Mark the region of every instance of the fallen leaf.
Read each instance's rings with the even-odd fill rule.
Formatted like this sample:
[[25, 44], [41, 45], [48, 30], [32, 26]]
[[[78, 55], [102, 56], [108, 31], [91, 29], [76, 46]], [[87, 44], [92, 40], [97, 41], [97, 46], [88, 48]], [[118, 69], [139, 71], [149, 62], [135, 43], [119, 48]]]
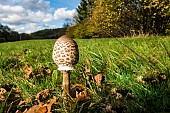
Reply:
[[41, 63], [38, 67], [38, 70], [41, 70], [43, 67]]
[[90, 72], [90, 68], [86, 68], [86, 73], [89, 73]]
[[32, 106], [28, 111], [24, 112], [25, 113], [46, 113], [47, 111], [47, 107], [46, 106], [42, 106], [44, 107], [37, 105]]
[[74, 85], [73, 85], [70, 91], [70, 94], [73, 99], [74, 102], [79, 101], [85, 100], [89, 100], [91, 98], [87, 96], [87, 92], [85, 88], [82, 84], [76, 84]]
[[112, 106], [110, 105], [106, 105], [106, 108], [105, 109], [107, 113], [112, 111]]
[[84, 86], [81, 84], [75, 84], [75, 86], [74, 84], [70, 90], [70, 93], [71, 97], [76, 98], [78, 97], [78, 94], [84, 90]]
[[51, 70], [47, 67], [45, 67], [41, 64], [38, 66], [38, 70], [43, 71], [44, 74], [51, 74]]
[[36, 98], [40, 106], [42, 106], [43, 102], [42, 101], [47, 98], [48, 94], [49, 96], [50, 90], [48, 89], [46, 89], [42, 91], [38, 93], [37, 92]]
[[47, 67], [44, 67], [43, 72], [46, 74], [51, 74], [51, 70]]
[[24, 70], [25, 74], [24, 77], [27, 79], [31, 77], [32, 76], [32, 72], [33, 70], [32, 66], [31, 66], [27, 63], [26, 62], [25, 72]]
[[141, 83], [145, 83], [144, 79], [143, 81], [143, 76], [139, 76], [136, 78], [137, 82]]
[[111, 88], [111, 93], [113, 94], [117, 94], [117, 88], [113, 88], [112, 90]]
[[165, 81], [167, 78], [165, 74], [164, 73], [160, 73], [159, 76], [158, 76], [160, 81]]
[[158, 76], [159, 75], [159, 71], [155, 70], [153, 73], [154, 76]]
[[118, 93], [116, 95], [116, 99], [119, 100], [123, 97], [122, 94]]
[[104, 77], [103, 73], [101, 73], [97, 74], [95, 77], [94, 75], [95, 84], [98, 86], [100, 86], [104, 79]]
[[25, 113], [29, 110], [27, 108], [26, 108], [23, 113]]
[[23, 112], [26, 113], [51, 113], [51, 108], [54, 103], [56, 103], [57, 99], [54, 95], [53, 97], [50, 101], [49, 103], [42, 105], [38, 104], [40, 105], [35, 105], [28, 110], [29, 111]]
[[19, 101], [21, 102], [17, 105], [20, 106], [24, 104], [26, 104], [32, 99], [29, 97], [27, 98], [23, 101]]
[[135, 98], [135, 92], [130, 92], [132, 93], [128, 93], [128, 97], [132, 98], [131, 99]]
[[5, 100], [6, 98], [6, 93], [7, 93], [6, 89], [2, 88], [0, 88], [0, 102]]
[[46, 113], [51, 113], [50, 110], [51, 112], [51, 108], [53, 104], [57, 102], [57, 100], [56, 96], [52, 96], [54, 97], [51, 99], [49, 104], [47, 104], [43, 105], [48, 107], [47, 108], [48, 112]]
[[51, 113], [49, 112], [48, 111], [47, 106], [41, 106], [40, 108], [35, 111], [35, 113]]
[[22, 113], [22, 111], [20, 110], [18, 110], [14, 113]]

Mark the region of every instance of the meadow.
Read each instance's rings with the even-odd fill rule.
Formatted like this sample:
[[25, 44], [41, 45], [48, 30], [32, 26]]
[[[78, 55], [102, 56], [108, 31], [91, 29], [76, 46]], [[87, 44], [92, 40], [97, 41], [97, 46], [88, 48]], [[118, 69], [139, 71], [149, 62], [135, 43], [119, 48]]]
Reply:
[[[56, 40], [51, 39], [45, 40], [35, 40], [1, 43], [0, 44], [0, 112], [11, 113], [32, 113], [28, 110], [33, 108], [33, 106], [42, 104], [38, 107], [41, 109], [46, 105], [50, 107], [51, 112], [56, 113], [61, 113], [65, 112], [74, 113], [85, 113], [83, 112], [92, 113], [133, 113], [140, 112], [151, 113], [170, 112], [170, 41], [170, 37], [166, 36], [163, 37], [154, 36], [150, 37], [120, 38], [84, 39], [75, 39], [79, 47], [79, 51], [80, 57], [79, 62], [75, 67], [71, 74], [71, 86], [80, 94], [76, 94], [75, 97], [69, 96], [68, 102], [64, 104], [61, 96], [62, 92], [61, 83], [62, 85], [62, 78], [61, 73], [57, 70], [57, 66], [53, 63], [52, 56], [52, 52], [53, 46]], [[55, 96], [55, 102], [51, 102]]]

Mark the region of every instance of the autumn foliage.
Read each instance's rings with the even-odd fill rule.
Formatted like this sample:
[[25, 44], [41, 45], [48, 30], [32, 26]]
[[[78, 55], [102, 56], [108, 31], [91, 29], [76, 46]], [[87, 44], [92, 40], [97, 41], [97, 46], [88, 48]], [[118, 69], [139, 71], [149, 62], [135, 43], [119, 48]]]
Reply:
[[[75, 20], [79, 20], [77, 24], [69, 26], [67, 30], [67, 34], [75, 38], [94, 38], [99, 37], [97, 38], [110, 37], [117, 37], [145, 35], [168, 35], [169, 33], [170, 21], [170, 1], [168, 0], [92, 0], [93, 4], [89, 7], [88, 1], [83, 0], [79, 6], [78, 8], [78, 13], [76, 17], [80, 17], [78, 16], [85, 17], [84, 19], [77, 19]], [[80, 13], [79, 12], [84, 12], [84, 16]], [[82, 7], [80, 6], [85, 6], [87, 7]], [[79, 31], [79, 34], [76, 32]]]

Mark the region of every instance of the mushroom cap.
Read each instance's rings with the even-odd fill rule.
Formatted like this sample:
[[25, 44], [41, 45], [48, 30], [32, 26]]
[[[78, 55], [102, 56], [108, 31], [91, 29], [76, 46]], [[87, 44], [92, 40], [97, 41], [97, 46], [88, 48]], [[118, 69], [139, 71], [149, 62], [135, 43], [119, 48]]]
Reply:
[[72, 70], [74, 69], [74, 65], [78, 63], [79, 57], [78, 45], [77, 44], [75, 41], [66, 35], [64, 35], [59, 38], [57, 40], [54, 46], [53, 51], [52, 57], [54, 61], [58, 66], [58, 70]]
[[74, 42], [74, 40], [69, 37], [70, 36], [64, 35], [60, 37], [57, 39], [57, 42], [69, 42], [67, 41], [71, 42]]

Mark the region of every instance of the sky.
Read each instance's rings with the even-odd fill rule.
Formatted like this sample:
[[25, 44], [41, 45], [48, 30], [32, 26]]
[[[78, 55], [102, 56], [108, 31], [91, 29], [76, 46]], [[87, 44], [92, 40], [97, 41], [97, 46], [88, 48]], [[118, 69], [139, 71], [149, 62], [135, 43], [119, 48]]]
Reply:
[[59, 28], [63, 27], [64, 23], [66, 23], [66, 19], [73, 19], [73, 17], [76, 13], [76, 9], [79, 4], [81, 0], [0, 0], [0, 22], [2, 25], [6, 25], [11, 28], [11, 29], [20, 33], [31, 33], [39, 30], [48, 29]]

